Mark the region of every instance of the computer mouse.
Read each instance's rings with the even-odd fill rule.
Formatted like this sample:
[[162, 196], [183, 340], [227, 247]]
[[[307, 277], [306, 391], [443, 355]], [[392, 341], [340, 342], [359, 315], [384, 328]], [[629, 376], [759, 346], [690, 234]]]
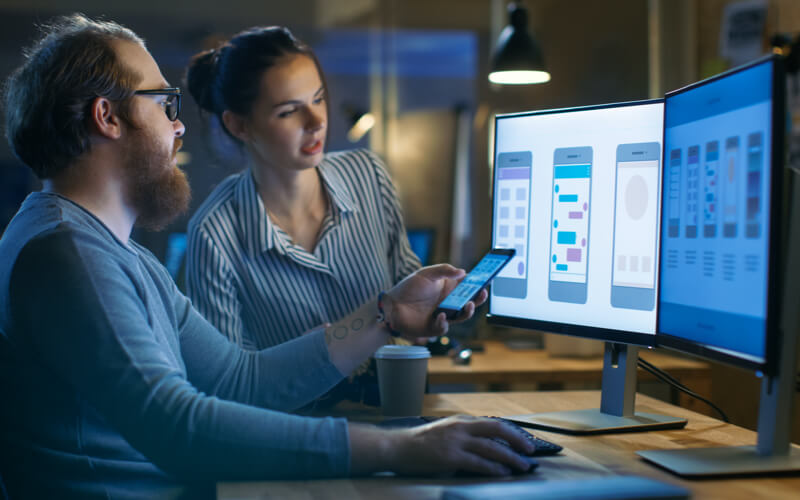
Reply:
[[527, 474], [531, 473], [538, 467], [539, 463], [536, 459], [531, 456], [520, 454], [521, 457], [529, 463], [529, 467], [527, 471], [522, 471], [514, 469], [512, 472], [513, 475], [518, 475]]
[[[533, 472], [540, 463], [531, 455], [529, 455], [513, 450], [516, 453], [522, 458], [529, 463], [529, 469], [524, 471], [512, 469], [512, 474], [515, 475], [525, 474]], [[498, 443], [510, 448], [509, 443], [502, 439], [498, 438], [494, 438], [493, 440]]]
[[[533, 456], [526, 455], [515, 450], [512, 450], [516, 453], [525, 461], [529, 464], [529, 468], [526, 470], [520, 470], [510, 467], [511, 474], [515, 476], [533, 473], [533, 471], [538, 467], [539, 463]], [[481, 474], [465, 471], [458, 471], [455, 476], [465, 477], [484, 476]], [[510, 448], [510, 445], [504, 440], [495, 437], [494, 441]]]
[[536, 448], [536, 451], [530, 456], [539, 456], [554, 455], [560, 453], [563, 449], [563, 447], [555, 443], [536, 437], [514, 422], [505, 418], [504, 417], [489, 417], [501, 422], [513, 428], [518, 432], [524, 435], [526, 439], [530, 440]]

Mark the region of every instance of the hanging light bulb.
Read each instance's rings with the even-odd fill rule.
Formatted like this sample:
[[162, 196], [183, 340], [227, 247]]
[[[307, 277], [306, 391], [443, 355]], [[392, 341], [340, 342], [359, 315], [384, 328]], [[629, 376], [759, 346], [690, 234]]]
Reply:
[[528, 31], [527, 27], [528, 21], [527, 10], [516, 2], [511, 2], [508, 7], [509, 15], [509, 25], [505, 27], [499, 36], [497, 46], [492, 59], [491, 71], [488, 78], [490, 82], [498, 84], [509, 84], [513, 85], [545, 83], [551, 79], [550, 73], [546, 70], [540, 47]]
[[347, 137], [349, 141], [354, 143], [359, 141], [375, 124], [375, 119], [372, 113], [366, 112], [359, 116], [348, 132]]
[[373, 114], [354, 104], [345, 102], [341, 106], [342, 112], [347, 119], [350, 127], [347, 133], [347, 139], [351, 142], [355, 143], [362, 139], [362, 137], [368, 133], [375, 124], [375, 118]]

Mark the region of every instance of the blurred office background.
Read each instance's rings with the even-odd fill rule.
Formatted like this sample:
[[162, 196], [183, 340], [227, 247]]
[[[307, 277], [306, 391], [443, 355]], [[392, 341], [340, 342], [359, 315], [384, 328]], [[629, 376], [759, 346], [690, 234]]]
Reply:
[[[756, 12], [733, 20], [725, 13], [742, 2], [727, 0], [528, 0], [520, 2], [528, 11], [528, 28], [539, 44], [552, 80], [541, 85], [501, 86], [487, 81], [491, 55], [501, 30], [508, 23], [507, 0], [194, 0], [111, 2], [103, 0], [0, 0], [0, 74], [4, 79], [22, 60], [21, 49], [36, 37], [35, 25], [58, 15], [77, 11], [118, 21], [141, 34], [168, 80], [179, 86], [190, 56], [251, 25], [286, 25], [316, 50], [330, 86], [329, 151], [358, 147], [371, 148], [386, 160], [400, 193], [408, 227], [414, 231], [429, 262], [449, 261], [468, 268], [489, 247], [492, 118], [494, 114], [652, 98], [742, 62], [731, 49], [730, 22], [739, 23], [744, 39], [757, 41], [758, 54], [770, 51], [772, 45], [796, 41], [800, 28], [800, 3], [796, 0], [745, 0]], [[189, 217], [222, 178], [244, 167], [236, 149], [216, 130], [204, 126], [194, 102], [187, 95], [181, 117], [187, 128], [181, 162], [190, 179], [194, 195], [190, 212], [160, 233], [137, 231], [134, 237], [153, 251], [177, 274], [180, 266], [180, 243]], [[39, 186], [2, 140], [0, 147], [0, 233], [28, 192]], [[753, 399], [732, 397], [746, 407], [734, 412], [742, 425], [754, 425]], [[348, 138], [350, 128], [362, 114], [370, 112], [375, 124], [362, 135]], [[721, 366], [714, 377], [725, 381], [731, 373]]]

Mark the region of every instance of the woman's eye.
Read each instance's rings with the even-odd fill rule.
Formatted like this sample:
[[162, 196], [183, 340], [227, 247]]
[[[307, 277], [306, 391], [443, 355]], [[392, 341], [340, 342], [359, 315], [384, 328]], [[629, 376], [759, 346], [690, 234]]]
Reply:
[[284, 118], [289, 116], [296, 111], [294, 110], [296, 109], [289, 109], [291, 110], [286, 110], [279, 113], [278, 115], [280, 118]]

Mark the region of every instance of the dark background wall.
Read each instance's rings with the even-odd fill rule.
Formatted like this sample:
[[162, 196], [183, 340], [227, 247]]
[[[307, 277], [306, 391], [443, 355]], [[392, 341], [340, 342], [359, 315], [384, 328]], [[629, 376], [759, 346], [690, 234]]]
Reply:
[[[451, 183], [455, 153], [455, 109], [465, 106], [474, 118], [470, 144], [473, 234], [465, 258], [468, 262], [488, 245], [488, 146], [492, 113], [647, 98], [647, 3], [640, 0], [619, 0], [611, 13], [603, 3], [586, 0], [566, 4], [553, 0], [528, 2], [532, 29], [542, 44], [554, 80], [545, 85], [527, 88], [491, 89], [485, 78], [492, 39], [505, 22], [504, 2], [485, 0], [386, 0], [364, 1], [302, 0], [292, 1], [163, 2], [143, 0], [121, 4], [98, 1], [41, 1], [4, 0], [0, 6], [0, 75], [4, 77], [22, 61], [20, 49], [36, 37], [35, 23], [45, 22], [54, 15], [80, 11], [92, 16], [103, 16], [129, 26], [143, 37], [168, 80], [179, 85], [190, 56], [220, 39], [254, 24], [286, 24], [318, 51], [331, 87], [330, 150], [369, 146], [388, 160], [407, 210], [409, 226], [436, 228], [435, 260], [446, 260], [450, 257]], [[190, 214], [223, 177], [244, 167], [236, 149], [210, 132], [190, 97], [186, 99], [182, 118], [187, 128], [184, 147], [190, 158], [185, 167], [195, 194]], [[38, 185], [3, 142], [0, 146], [0, 175], [3, 199], [0, 209], [0, 228], [4, 227], [26, 192]], [[356, 145], [344, 139], [349, 120], [342, 110], [343, 104], [375, 111], [380, 123]], [[135, 237], [163, 258], [168, 234], [185, 229], [188, 214], [161, 233], [136, 232]]]

